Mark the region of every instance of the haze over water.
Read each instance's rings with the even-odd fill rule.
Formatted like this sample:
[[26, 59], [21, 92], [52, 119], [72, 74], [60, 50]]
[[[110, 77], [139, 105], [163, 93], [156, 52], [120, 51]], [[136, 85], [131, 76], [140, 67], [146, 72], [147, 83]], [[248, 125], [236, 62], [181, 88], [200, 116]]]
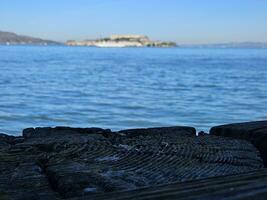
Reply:
[[106, 49], [80, 47], [50, 46], [46, 47], [34, 46], [0, 46], [0, 132], [12, 134], [20, 134], [23, 128], [38, 126], [62, 126], [110, 128], [114, 130], [132, 128], [183, 125], [194, 126], [199, 130], [208, 131], [211, 126], [226, 123], [230, 123], [253, 120], [267, 120], [267, 49], [192, 49], [180, 48], [160, 49], [138, 48]]

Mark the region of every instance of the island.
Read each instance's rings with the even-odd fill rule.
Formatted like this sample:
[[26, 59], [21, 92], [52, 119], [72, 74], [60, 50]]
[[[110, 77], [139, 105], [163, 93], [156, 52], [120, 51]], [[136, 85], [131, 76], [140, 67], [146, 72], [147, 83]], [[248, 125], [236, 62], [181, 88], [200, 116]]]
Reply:
[[119, 48], [120, 47], [175, 47], [178, 45], [174, 42], [158, 41], [153, 41], [149, 39], [149, 37], [142, 35], [135, 35], [131, 34], [129, 35], [111, 35], [110, 37], [93, 40], [89, 40], [79, 41], [70, 40], [66, 42], [66, 45], [71, 46], [81, 46], [102, 47], [106, 47], [104, 48], [111, 47], [115, 47]]
[[222, 43], [200, 44], [180, 44], [178, 45], [174, 42], [162, 41], [158, 41], [150, 40], [149, 36], [141, 35], [136, 35], [132, 34], [126, 35], [112, 35], [109, 37], [92, 40], [86, 40], [80, 41], [70, 40], [66, 42], [61, 42], [29, 36], [18, 34], [13, 32], [5, 31], [0, 31], [0, 45], [35, 45], [48, 46], [52, 45], [52, 46], [56, 45], [77, 46], [102, 47], [157, 47], [161, 48], [164, 47], [169, 48], [169, 47], [192, 48], [212, 48], [225, 49], [229, 48], [236, 49], [241, 48], [243, 49], [248, 48], [252, 48], [263, 49], [267, 48], [267, 42], [238, 42]]

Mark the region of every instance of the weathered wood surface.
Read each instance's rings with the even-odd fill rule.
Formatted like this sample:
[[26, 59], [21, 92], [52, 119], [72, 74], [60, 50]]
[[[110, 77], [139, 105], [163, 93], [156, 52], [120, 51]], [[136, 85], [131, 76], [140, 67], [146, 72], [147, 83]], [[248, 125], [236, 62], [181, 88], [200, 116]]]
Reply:
[[239, 174], [262, 169], [263, 164], [258, 151], [250, 142], [216, 136], [205, 135], [200, 137], [195, 137], [195, 129], [190, 127], [178, 127], [149, 129], [127, 130], [115, 133], [108, 130], [96, 128], [81, 129], [75, 128], [59, 127], [55, 128], [40, 128], [24, 130], [23, 137], [14, 137], [0, 134], [0, 199], [50, 199], [86, 197], [97, 194], [130, 191], [145, 187], [153, 187], [158, 185], [189, 181], [212, 177]]
[[[120, 192], [114, 193], [94, 195], [89, 198], [96, 200], [102, 200], [106, 199], [113, 200], [160, 200], [164, 199], [173, 200], [192, 200], [196, 199], [201, 200], [218, 200], [222, 199], [233, 200], [267, 200], [267, 169], [262, 169], [264, 170], [259, 170], [236, 175], [214, 177], [200, 180], [189, 181], [184, 183], [179, 182], [175, 183], [144, 188], [131, 191]], [[80, 200], [85, 199], [84, 197], [70, 199], [73, 200]]]
[[241, 123], [218, 126], [211, 128], [210, 133], [212, 135], [222, 136], [227, 137], [238, 139], [241, 139], [249, 141], [256, 146], [259, 150], [264, 161], [265, 167], [267, 167], [267, 121], [256, 121], [258, 122], [253, 122]]

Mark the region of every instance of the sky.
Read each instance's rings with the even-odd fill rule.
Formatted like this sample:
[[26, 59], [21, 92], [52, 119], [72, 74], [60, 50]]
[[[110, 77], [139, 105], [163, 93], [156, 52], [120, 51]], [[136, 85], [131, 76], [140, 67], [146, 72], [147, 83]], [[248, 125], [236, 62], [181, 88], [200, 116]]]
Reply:
[[168, 40], [183, 44], [221, 43], [226, 42], [243, 42], [247, 41], [258, 42], [267, 42], [267, 0], [0, 0], [0, 30], [15, 32], [19, 34], [27, 35], [60, 41], [73, 40], [94, 39], [108, 36], [112, 34], [137, 34], [148, 35], [151, 39], [158, 40]]

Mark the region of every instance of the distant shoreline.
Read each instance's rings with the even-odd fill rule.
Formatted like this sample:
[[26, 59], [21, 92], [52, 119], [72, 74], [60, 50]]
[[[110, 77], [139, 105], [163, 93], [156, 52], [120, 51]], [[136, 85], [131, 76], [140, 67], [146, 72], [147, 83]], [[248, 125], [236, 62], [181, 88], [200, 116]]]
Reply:
[[145, 47], [152, 48], [195, 48], [203, 49], [207, 48], [226, 49], [267, 49], [267, 42], [229, 42], [225, 43], [203, 44], [177, 44], [174, 42], [158, 41], [154, 41], [150, 40], [147, 36], [139, 35], [114, 35], [108, 38], [104, 38], [93, 40], [86, 40], [78, 42], [73, 40], [67, 41], [66, 43], [43, 39], [27, 36], [19, 35], [15, 33], [9, 32], [0, 31], [0, 46], [81, 46], [90, 47], [113, 48], [147, 48]]
[[[0, 44], [0, 47], [59, 47], [78, 48], [87, 48], [106, 49], [151, 49], [151, 47], [119, 47], [121, 48], [115, 47], [105, 47], [87, 46], [73, 46], [62, 44], [49, 44], [45, 45], [41, 44], [12, 44], [8, 45], [4, 44]], [[153, 49], [223, 49], [247, 49], [267, 49], [267, 45], [266, 47], [232, 47], [230, 46], [226, 47], [210, 46], [212, 45], [206, 46], [192, 46], [194, 45], [187, 46], [179, 45], [181, 46], [171, 47], [163, 47], [165, 48], [159, 47], [153, 47]]]

